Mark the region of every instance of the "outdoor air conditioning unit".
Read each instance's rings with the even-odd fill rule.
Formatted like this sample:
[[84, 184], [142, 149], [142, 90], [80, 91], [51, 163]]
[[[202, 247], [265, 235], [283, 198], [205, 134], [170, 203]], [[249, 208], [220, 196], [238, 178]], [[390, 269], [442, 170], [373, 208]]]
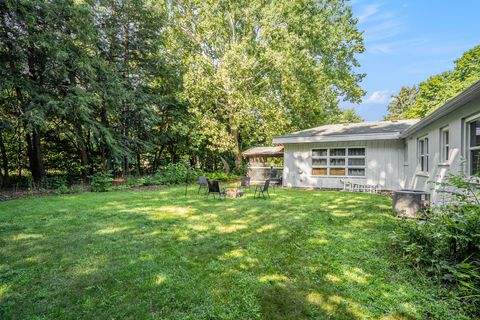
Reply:
[[400, 216], [410, 218], [417, 218], [417, 214], [422, 211], [429, 207], [430, 203], [430, 193], [418, 190], [414, 190], [402, 189], [404, 190], [395, 191], [394, 193], [392, 206], [395, 213]]

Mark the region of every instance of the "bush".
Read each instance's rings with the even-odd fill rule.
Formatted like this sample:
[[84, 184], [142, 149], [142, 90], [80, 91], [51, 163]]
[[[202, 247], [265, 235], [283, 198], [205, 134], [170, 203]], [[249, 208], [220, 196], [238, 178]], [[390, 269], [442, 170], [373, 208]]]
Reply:
[[216, 171], [218, 172], [204, 173], [204, 174], [207, 178], [211, 180], [228, 181], [235, 180], [240, 178], [240, 176], [233, 174], [228, 174], [222, 171]]
[[79, 193], [84, 191], [84, 190], [81, 185], [75, 184], [70, 187], [70, 193]]
[[104, 171], [106, 172], [101, 172], [89, 177], [90, 181], [91, 191], [96, 192], [104, 192], [112, 190], [112, 183], [113, 179], [110, 171]]
[[178, 163], [171, 163], [166, 166], [149, 179], [145, 181], [146, 185], [170, 185], [181, 184], [186, 182], [190, 183], [195, 182], [198, 178], [199, 174], [195, 169], [188, 167], [183, 161]]
[[475, 177], [471, 178], [460, 175], [450, 175], [443, 187], [448, 189], [448, 203], [433, 208], [424, 214], [422, 221], [405, 220], [401, 222], [399, 230], [392, 235], [394, 245], [404, 256], [409, 262], [422, 269], [442, 281], [457, 285], [463, 301], [470, 311], [477, 316], [480, 315], [480, 196], [480, 179]]
[[65, 185], [62, 185], [57, 188], [56, 188], [54, 192], [56, 193], [54, 194], [66, 194], [71, 193], [71, 191], [69, 187]]

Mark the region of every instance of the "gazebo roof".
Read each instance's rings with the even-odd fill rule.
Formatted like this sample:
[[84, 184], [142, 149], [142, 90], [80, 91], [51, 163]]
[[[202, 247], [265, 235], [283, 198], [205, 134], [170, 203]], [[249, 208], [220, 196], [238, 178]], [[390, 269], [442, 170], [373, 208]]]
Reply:
[[274, 146], [270, 147], [253, 147], [243, 152], [242, 155], [244, 158], [265, 157], [283, 157], [283, 153], [284, 147], [282, 146]]

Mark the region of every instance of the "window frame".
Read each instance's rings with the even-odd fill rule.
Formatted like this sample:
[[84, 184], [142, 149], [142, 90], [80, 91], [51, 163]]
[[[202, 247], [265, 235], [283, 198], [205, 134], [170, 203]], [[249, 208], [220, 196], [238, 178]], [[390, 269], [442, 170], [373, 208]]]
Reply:
[[[343, 177], [362, 178], [366, 177], [366, 164], [367, 148], [364, 146], [351, 146], [349, 147], [317, 147], [311, 149], [311, 176], [318, 177]], [[364, 155], [349, 155], [349, 149], [364, 149]], [[364, 159], [364, 165], [349, 165], [349, 159]], [[341, 156], [335, 155], [331, 155], [331, 149], [345, 149], [345, 155]], [[363, 175], [350, 175], [349, 172], [350, 169], [363, 169]], [[331, 162], [332, 159], [343, 159], [345, 163], [342, 165], [332, 165]], [[318, 156], [314, 155], [314, 150], [326, 150], [326, 156]], [[330, 171], [333, 170], [344, 169], [344, 175], [332, 175]], [[314, 165], [315, 159], [326, 159], [326, 165]], [[315, 174], [312, 172], [316, 169], [326, 169], [326, 175], [320, 174]]]
[[477, 114], [465, 120], [465, 128], [466, 140], [465, 138], [467, 156], [465, 157], [467, 160], [467, 175], [469, 176], [473, 175], [473, 166], [472, 155], [473, 151], [475, 151], [480, 150], [480, 146], [471, 146], [471, 127], [470, 129], [471, 124], [475, 122], [480, 121], [480, 114]]
[[449, 126], [440, 129], [440, 149], [441, 163], [445, 164], [449, 163], [450, 157], [450, 141]]
[[419, 138], [417, 138], [417, 165], [419, 166], [419, 170], [416, 170], [422, 173], [428, 173], [429, 171], [429, 139], [428, 135], [426, 135]]

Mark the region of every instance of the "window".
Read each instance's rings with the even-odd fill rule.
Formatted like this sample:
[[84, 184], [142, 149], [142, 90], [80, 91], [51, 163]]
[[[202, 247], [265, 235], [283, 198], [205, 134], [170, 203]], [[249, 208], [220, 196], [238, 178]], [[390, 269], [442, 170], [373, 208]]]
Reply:
[[469, 123], [468, 124], [468, 131], [469, 135], [468, 140], [468, 146], [470, 169], [470, 175], [480, 174], [480, 119], [478, 119]]
[[449, 158], [450, 149], [449, 146], [449, 130], [448, 128], [444, 128], [440, 130], [441, 152], [441, 161], [444, 162], [448, 162]]
[[332, 148], [312, 149], [312, 175], [329, 176], [357, 176], [361, 177], [365, 176], [365, 148], [351, 147], [353, 148]]
[[428, 172], [429, 170], [429, 150], [428, 139], [429, 138], [426, 137], [418, 139], [418, 161], [421, 173], [422, 172]]

